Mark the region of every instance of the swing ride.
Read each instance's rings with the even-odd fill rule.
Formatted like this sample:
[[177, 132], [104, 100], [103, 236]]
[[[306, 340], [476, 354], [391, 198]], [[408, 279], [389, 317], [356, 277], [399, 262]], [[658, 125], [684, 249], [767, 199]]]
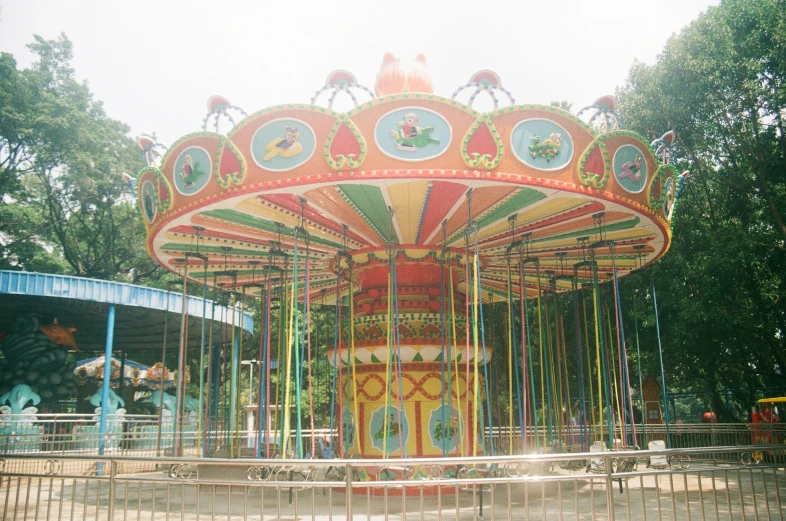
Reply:
[[[585, 451], [598, 439], [610, 450], [618, 439], [624, 447], [637, 446], [618, 279], [656, 260], [667, 251], [671, 238], [670, 226], [682, 178], [671, 164], [673, 132], [651, 144], [621, 127], [613, 97], [603, 97], [576, 115], [552, 106], [516, 104], [495, 73], [481, 70], [448, 98], [434, 95], [422, 55], [406, 75], [392, 56], [386, 55], [372, 93], [346, 71], [334, 71], [308, 104], [278, 105], [247, 115], [224, 98], [212, 96], [203, 131], [184, 136], [161, 155], [149, 140], [142, 144], [148, 164], [137, 177], [138, 201], [152, 258], [188, 282], [231, 294], [241, 308], [259, 310], [261, 320], [260, 344], [253, 349], [262, 369], [253, 393], [258, 402], [256, 457], [301, 457], [315, 452], [316, 439], [305, 442], [304, 430], [314, 430], [314, 366], [328, 372], [331, 448], [341, 457], [396, 458], [526, 453], [579, 446]], [[229, 430], [239, 430], [238, 395], [241, 341], [230, 343], [223, 370], [203, 370], [205, 432], [221, 417]], [[333, 304], [334, 331], [315, 339], [313, 304]], [[487, 332], [484, 319], [495, 301], [507, 307]], [[485, 113], [472, 109], [478, 95], [488, 94], [494, 109]], [[346, 95], [355, 107], [343, 113], [332, 110], [337, 95]], [[217, 365], [212, 344], [200, 360], [201, 368]], [[217, 405], [220, 388], [230, 393], [225, 408]], [[222, 116], [233, 126], [225, 135], [219, 132]], [[492, 357], [499, 357], [498, 374], [489, 374]], [[498, 427], [507, 427], [505, 436], [490, 435]], [[316, 103], [329, 92], [327, 107]], [[234, 457], [238, 443], [229, 442]]]

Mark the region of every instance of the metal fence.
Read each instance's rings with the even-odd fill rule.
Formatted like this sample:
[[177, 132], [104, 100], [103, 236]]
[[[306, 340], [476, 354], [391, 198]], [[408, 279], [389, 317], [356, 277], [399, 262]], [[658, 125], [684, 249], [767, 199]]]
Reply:
[[[35, 416], [5, 414], [0, 416], [0, 453], [41, 453], [98, 454], [99, 444], [102, 438], [96, 415], [74, 414], [39, 414]], [[171, 453], [174, 437], [174, 422], [166, 418], [160, 422], [158, 415], [107, 415], [107, 427], [103, 437], [105, 453], [144, 456], [154, 456]], [[199, 440], [195, 421], [186, 421], [182, 440], [188, 454], [198, 455], [197, 447]]]
[[782, 448], [775, 445], [653, 451], [629, 451], [523, 456], [389, 460], [288, 460], [107, 457], [89, 457], [65, 454], [0, 454], [0, 520], [156, 520], [378, 519], [623, 520], [784, 520], [786, 485], [783, 466], [766, 463], [740, 465], [742, 455], [758, 449], [766, 454]]
[[[39, 414], [33, 419], [26, 415], [0, 415], [0, 453], [31, 453], [44, 452], [97, 454], [100, 438], [96, 415], [64, 414]], [[158, 415], [108, 415], [104, 450], [114, 455], [152, 456], [171, 455], [174, 437], [173, 422], [166, 417], [159, 423]], [[786, 439], [786, 424], [696, 424], [670, 425], [669, 434], [671, 448], [690, 448], [783, 443]], [[527, 452], [533, 452], [537, 446], [548, 446], [558, 452], [576, 451], [589, 446], [588, 440], [609, 438], [606, 426], [574, 427], [552, 430], [550, 439], [546, 441], [542, 428], [536, 440], [536, 431], [530, 427], [525, 434]], [[224, 449], [230, 445], [245, 449], [255, 449], [259, 439], [254, 431], [226, 431], [223, 424], [211, 422], [205, 441], [208, 454], [225, 453]], [[493, 439], [496, 454], [522, 454], [524, 444], [519, 430], [496, 427], [487, 431], [486, 440]], [[624, 432], [614, 431], [614, 438], [631, 438], [635, 429], [637, 446], [647, 448], [649, 441], [666, 439], [667, 429], [662, 425], [627, 426]], [[201, 442], [196, 421], [186, 418], [183, 431], [183, 454], [197, 456]], [[311, 432], [305, 429], [302, 433], [302, 445], [309, 451], [312, 437], [327, 439], [335, 438], [327, 428]], [[270, 432], [267, 439], [270, 444], [279, 443], [280, 433]], [[236, 455], [251, 456], [257, 451], [238, 450]]]

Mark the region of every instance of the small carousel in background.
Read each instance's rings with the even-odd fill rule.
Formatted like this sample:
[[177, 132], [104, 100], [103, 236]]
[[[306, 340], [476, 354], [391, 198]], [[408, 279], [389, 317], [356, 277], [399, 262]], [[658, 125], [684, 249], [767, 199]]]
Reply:
[[[208, 337], [205, 332], [231, 330], [235, 339], [251, 336], [252, 322], [250, 315], [212, 301], [177, 293], [127, 284], [60, 275], [0, 271], [0, 349], [0, 451], [9, 452], [48, 450], [97, 449], [100, 455], [106, 449], [121, 448], [123, 439], [129, 441], [124, 448], [171, 448], [175, 421], [168, 418], [180, 415], [183, 432], [198, 432], [197, 400], [184, 394], [179, 402], [168, 391], [184, 389], [190, 380], [190, 362], [199, 367], [198, 353], [207, 345], [224, 341], [228, 335]], [[173, 340], [191, 359], [178, 358], [179, 351], [167, 347]], [[158, 361], [148, 366], [129, 359], [127, 355]], [[164, 364], [181, 360], [180, 371], [170, 371]], [[104, 352], [103, 356], [84, 358], [84, 353]], [[141, 412], [145, 406], [148, 415], [130, 414], [126, 411]], [[104, 370], [107, 357], [111, 370]]]
[[[170, 391], [176, 387], [177, 372], [164, 367], [162, 363], [158, 362], [150, 366], [125, 358], [112, 357], [111, 362], [110, 387], [128, 406], [128, 411], [134, 413], [147, 412], [134, 410], [132, 403], [147, 403], [138, 400], [154, 391], [159, 390]], [[93, 411], [87, 404], [90, 397], [101, 388], [105, 369], [105, 358], [104, 355], [81, 360], [77, 362], [74, 372], [77, 377], [76, 413], [88, 413]], [[186, 370], [186, 383], [190, 383], [190, 370]]]

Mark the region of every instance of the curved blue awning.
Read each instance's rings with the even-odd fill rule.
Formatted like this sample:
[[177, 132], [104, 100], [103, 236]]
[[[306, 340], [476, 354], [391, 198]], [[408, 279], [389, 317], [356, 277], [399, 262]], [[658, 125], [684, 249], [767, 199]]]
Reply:
[[[0, 321], [0, 328], [8, 330], [17, 315], [36, 314], [43, 322], [57, 318], [61, 324], [78, 328], [74, 336], [80, 349], [102, 351], [105, 339], [106, 313], [110, 303], [117, 307], [115, 342], [117, 349], [157, 348], [163, 338], [165, 326], [170, 344], [176, 346], [179, 339], [182, 294], [169, 291], [124, 283], [91, 279], [65, 275], [46, 274], [0, 270], [0, 307], [3, 311]], [[209, 325], [212, 311], [212, 330], [215, 341], [231, 334], [229, 325], [241, 325], [249, 337], [253, 332], [253, 320], [251, 314], [206, 300], [204, 306]], [[187, 296], [189, 346], [196, 345], [201, 338], [201, 325], [203, 310], [203, 298]]]

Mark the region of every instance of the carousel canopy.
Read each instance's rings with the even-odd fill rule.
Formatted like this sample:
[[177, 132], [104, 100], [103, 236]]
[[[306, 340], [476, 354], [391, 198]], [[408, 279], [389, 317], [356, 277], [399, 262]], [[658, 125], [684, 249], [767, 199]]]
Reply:
[[[482, 299], [506, 295], [508, 266], [523, 261], [524, 276], [513, 270], [514, 295], [536, 295], [538, 287], [562, 291], [591, 280], [591, 262], [596, 261], [602, 281], [611, 276], [614, 265], [622, 276], [662, 256], [671, 242], [670, 224], [682, 178], [670, 163], [673, 132], [650, 144], [637, 134], [622, 130], [613, 97], [605, 96], [576, 115], [552, 106], [516, 103], [493, 71], [479, 71], [449, 99], [433, 94], [424, 58], [406, 75], [395, 59], [385, 58], [373, 94], [346, 71], [334, 71], [310, 103], [271, 106], [249, 115], [219, 96], [211, 97], [203, 130], [183, 137], [167, 149], [151, 140], [139, 141], [149, 166], [140, 172], [137, 182], [139, 204], [147, 230], [149, 250], [158, 263], [197, 282], [257, 294], [269, 283], [297, 275], [303, 293], [308, 265], [309, 298], [326, 302], [348, 289], [343, 259], [350, 259], [356, 268], [384, 262], [393, 254], [400, 266], [450, 259], [459, 267], [477, 251], [482, 268]], [[356, 107], [343, 113], [331, 109], [337, 95], [348, 95]], [[472, 106], [479, 94], [489, 95], [494, 108], [485, 113]], [[462, 274], [458, 274], [457, 292], [467, 292]], [[222, 119], [233, 125], [225, 135], [219, 132]], [[325, 107], [317, 104], [323, 93], [330, 96]], [[409, 279], [417, 284], [417, 268]]]

